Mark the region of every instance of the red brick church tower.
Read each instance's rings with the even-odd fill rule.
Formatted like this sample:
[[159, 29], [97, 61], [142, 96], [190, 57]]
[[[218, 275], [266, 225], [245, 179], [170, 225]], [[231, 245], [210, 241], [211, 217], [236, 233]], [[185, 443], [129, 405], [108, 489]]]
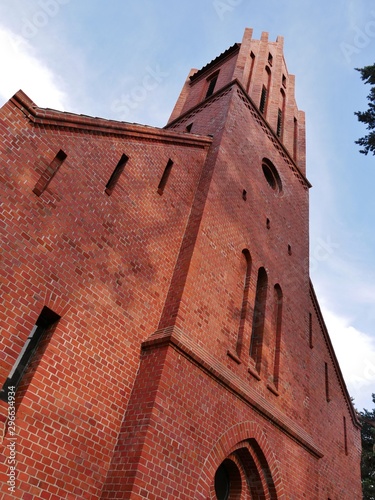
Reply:
[[270, 43], [265, 32], [258, 41], [246, 30], [241, 44], [235, 44], [204, 67], [190, 72], [167, 126], [162, 129], [39, 108], [21, 90], [0, 109], [1, 230], [2, 240], [0, 272], [1, 293], [0, 448], [1, 499], [51, 499], [346, 500], [360, 499], [360, 429], [327, 332], [309, 276], [308, 182], [305, 170], [305, 120], [294, 99], [294, 79], [284, 63], [282, 37]]

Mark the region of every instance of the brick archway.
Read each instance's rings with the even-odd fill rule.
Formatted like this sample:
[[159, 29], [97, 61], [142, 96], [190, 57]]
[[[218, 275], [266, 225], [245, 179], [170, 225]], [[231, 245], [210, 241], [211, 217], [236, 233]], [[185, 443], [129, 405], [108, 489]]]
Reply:
[[[204, 500], [215, 500], [214, 476], [218, 468], [225, 460], [229, 459], [236, 462], [243, 478], [251, 479], [251, 481], [242, 480], [244, 486], [238, 498], [242, 500], [264, 500], [285, 500], [285, 496], [281, 474], [277, 462], [265, 435], [257, 423], [247, 421], [235, 425], [224, 433], [214, 446], [205, 461], [196, 489], [194, 498]], [[247, 483], [251, 484], [247, 488]]]

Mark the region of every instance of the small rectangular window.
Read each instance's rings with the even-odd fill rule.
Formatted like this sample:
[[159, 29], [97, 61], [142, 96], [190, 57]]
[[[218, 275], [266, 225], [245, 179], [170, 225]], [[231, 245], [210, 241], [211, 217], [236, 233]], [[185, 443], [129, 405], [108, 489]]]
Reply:
[[263, 86], [262, 89], [260, 104], [260, 108], [259, 108], [261, 113], [264, 113], [265, 111], [267, 96], [267, 90], [265, 86]]
[[66, 158], [67, 154], [63, 151], [59, 150], [55, 157], [44, 171], [40, 177], [33, 190], [33, 191], [38, 197], [43, 193], [59, 169]]
[[8, 400], [8, 390], [15, 392], [21, 381], [34, 355], [41, 340], [50, 329], [61, 317], [47, 307], [43, 307], [42, 311], [30, 333], [15, 362], [0, 392], [0, 399], [6, 401]]
[[218, 74], [217, 74], [207, 79], [208, 85], [207, 91], [205, 97], [206, 98], [210, 97], [213, 93], [217, 82], [218, 76]]
[[124, 154], [123, 154], [120, 159], [111, 176], [105, 187], [105, 192], [107, 195], [111, 195], [123, 171], [128, 160], [128, 157]]
[[173, 164], [173, 162], [170, 158], [165, 168], [159, 184], [157, 190], [158, 194], [162, 195], [163, 193], [169, 177]]

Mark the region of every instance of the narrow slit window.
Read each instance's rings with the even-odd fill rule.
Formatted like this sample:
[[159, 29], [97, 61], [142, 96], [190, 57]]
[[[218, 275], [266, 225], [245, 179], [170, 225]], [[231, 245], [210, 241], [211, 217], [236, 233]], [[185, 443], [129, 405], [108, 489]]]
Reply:
[[285, 89], [286, 87], [286, 77], [283, 73], [282, 78], [282, 85]]
[[242, 198], [245, 202], [247, 199], [247, 191], [244, 189], [242, 192]]
[[266, 305], [268, 277], [265, 270], [263, 267], [259, 269], [258, 274], [254, 310], [251, 340], [250, 347], [250, 356], [255, 363], [256, 368], [259, 374], [260, 373], [262, 354], [263, 335], [264, 329]]
[[164, 191], [166, 185], [173, 166], [173, 162], [170, 158], [165, 168], [159, 184], [157, 190], [158, 194], [162, 195]]
[[329, 377], [328, 364], [329, 363], [325, 363], [325, 385], [326, 401], [329, 402], [330, 402], [331, 399], [330, 396]]
[[313, 328], [312, 319], [312, 315], [313, 314], [309, 313], [309, 344], [310, 348], [313, 348]]
[[34, 193], [39, 197], [46, 189], [68, 155], [63, 150], [59, 150], [59, 151], [51, 162], [44, 171], [40, 177], [33, 190]]
[[215, 75], [207, 80], [208, 84], [207, 92], [206, 93], [205, 98], [206, 98], [210, 97], [213, 93], [217, 82], [218, 76], [218, 74]]
[[248, 301], [249, 290], [250, 286], [251, 264], [251, 258], [250, 253], [246, 248], [242, 252], [245, 262], [245, 267], [243, 293], [240, 317], [240, 321], [237, 339], [236, 351], [238, 356], [241, 357], [243, 344], [244, 340], [244, 335], [245, 325], [248, 313], [249, 306]]
[[128, 156], [124, 154], [123, 154], [120, 159], [105, 187], [105, 192], [107, 195], [111, 195], [123, 171], [128, 160]]
[[347, 417], [343, 416], [343, 422], [344, 440], [344, 449], [345, 455], [348, 455], [348, 446], [347, 429], [346, 418]]
[[298, 145], [298, 122], [296, 118], [294, 118], [294, 125], [293, 144], [293, 157], [295, 161], [297, 161]]
[[268, 56], [268, 63], [271, 67], [273, 63], [273, 57], [271, 53], [269, 53]]
[[253, 70], [254, 72], [255, 59], [255, 55], [252, 51], [250, 54], [251, 61], [250, 70], [247, 86], [246, 90], [249, 92], [250, 86], [252, 80]]
[[29, 335], [4, 384], [0, 392], [0, 399], [6, 401], [7, 401], [8, 391], [15, 392], [20, 384], [23, 377], [42, 339], [46, 334], [57, 322], [61, 317], [47, 307], [44, 307]]

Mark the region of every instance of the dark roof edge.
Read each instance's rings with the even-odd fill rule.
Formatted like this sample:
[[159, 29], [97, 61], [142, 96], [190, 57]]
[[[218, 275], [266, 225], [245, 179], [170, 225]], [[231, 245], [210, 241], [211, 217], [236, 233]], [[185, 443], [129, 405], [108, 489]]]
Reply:
[[311, 279], [310, 280], [310, 295], [324, 336], [325, 341], [327, 346], [337, 374], [340, 382], [341, 388], [354, 424], [356, 427], [361, 428], [361, 425], [354, 407], [351, 401], [350, 395], [349, 393], [339, 364], [329, 335], [318, 301]]
[[204, 66], [190, 77], [190, 81], [192, 82], [194, 81], [205, 72], [213, 67], [219, 62], [223, 60], [227, 57], [233, 54], [237, 51], [238, 51], [241, 45], [240, 43], [236, 43], [230, 47], [218, 56]]

